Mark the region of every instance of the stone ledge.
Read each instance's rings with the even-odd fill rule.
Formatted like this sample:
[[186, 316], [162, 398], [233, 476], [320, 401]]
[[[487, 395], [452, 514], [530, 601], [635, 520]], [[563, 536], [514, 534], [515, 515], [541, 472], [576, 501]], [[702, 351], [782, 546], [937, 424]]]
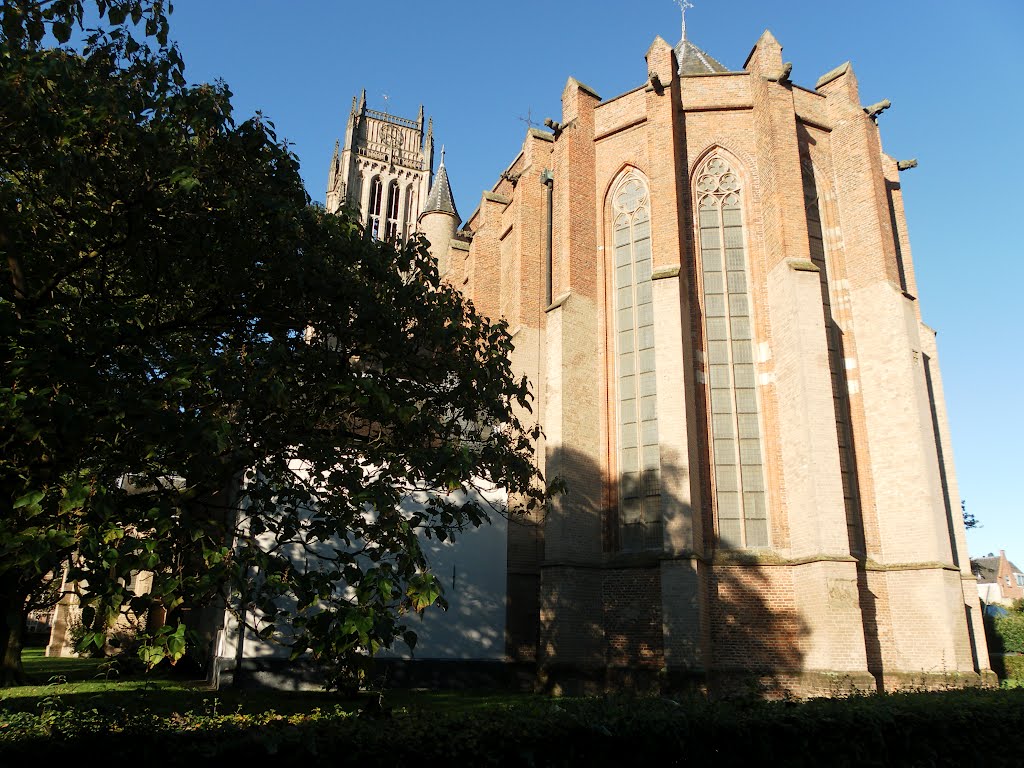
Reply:
[[904, 563], [884, 564], [871, 560], [867, 560], [864, 565], [865, 570], [876, 572], [890, 572], [920, 570], [944, 570], [954, 572], [962, 577], [962, 572], [958, 567], [937, 561], [929, 561], [917, 563]]
[[677, 277], [680, 273], [680, 264], [659, 267], [653, 270], [651, 278], [652, 280], [656, 280]]
[[570, 77], [566, 85], [574, 85], [581, 90], [587, 93], [599, 101], [601, 100], [601, 98], [594, 89], [581, 82], [574, 77]]
[[791, 259], [787, 261], [787, 263], [791, 270], [799, 272], [810, 272], [819, 273], [821, 269], [812, 262], [808, 260], [796, 259]]
[[848, 61], [821, 76], [818, 80], [815, 87], [819, 89], [823, 86], [849, 72], [851, 67], [850, 61]]
[[549, 312], [561, 307], [568, 299], [571, 295], [571, 291], [568, 291], [556, 297], [555, 297], [550, 305], [546, 307], [545, 312]]
[[771, 566], [795, 566], [821, 562], [843, 562], [856, 563], [857, 559], [850, 555], [822, 553], [796, 558], [788, 558], [773, 552], [765, 551], [725, 550], [718, 550], [709, 558], [705, 558], [705, 562], [713, 566], [730, 565]]

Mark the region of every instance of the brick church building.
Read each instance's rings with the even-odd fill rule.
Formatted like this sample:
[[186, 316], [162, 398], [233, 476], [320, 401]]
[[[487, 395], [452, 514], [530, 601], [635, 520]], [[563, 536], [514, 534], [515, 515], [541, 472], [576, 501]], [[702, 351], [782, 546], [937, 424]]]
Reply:
[[417, 229], [427, 235], [444, 276], [489, 317], [507, 319], [515, 341], [514, 368], [531, 380], [545, 437], [539, 449], [545, 475], [563, 477], [569, 489], [540, 518], [508, 522], [499, 570], [504, 609], [499, 660], [533, 669], [549, 690], [585, 690], [662, 681], [816, 694], [992, 680], [959, 504], [934, 332], [922, 319], [902, 201], [900, 171], [913, 166], [884, 154], [875, 118], [887, 103], [864, 107], [849, 63], [819, 77], [813, 88], [796, 85], [776, 38], [765, 31], [740, 71], [731, 71], [685, 38], [675, 47], [657, 37], [637, 68], [639, 87], [607, 99], [570, 77], [562, 96], [562, 116], [545, 130], [530, 129], [521, 148], [462, 225], [442, 159], [435, 176], [432, 128], [423, 119], [403, 120], [354, 102], [346, 138], [331, 164], [327, 207], [351, 206], [376, 236], [401, 239]]

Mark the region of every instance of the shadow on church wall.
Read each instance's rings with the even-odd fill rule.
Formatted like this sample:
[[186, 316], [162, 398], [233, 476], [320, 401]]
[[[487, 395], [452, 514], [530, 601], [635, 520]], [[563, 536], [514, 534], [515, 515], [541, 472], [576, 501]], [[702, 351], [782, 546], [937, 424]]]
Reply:
[[[576, 558], [554, 559], [550, 547], [545, 554], [539, 597], [541, 616], [538, 680], [541, 691], [567, 694], [592, 693], [623, 688], [650, 691], [694, 689], [713, 695], [798, 693], [810, 628], [796, 606], [790, 571], [784, 567], [763, 565], [753, 553], [721, 552], [716, 560], [710, 534], [704, 537], [708, 545], [695, 547], [702, 555], [689, 551], [620, 551], [617, 514], [612, 503], [616, 487], [590, 459], [574, 451], [561, 449], [556, 464], [572, 471], [556, 535], [578, 537], [599, 530], [599, 540], [575, 543]], [[667, 490], [690, 482], [686, 468], [666, 463], [663, 453], [662, 488], [665, 529], [680, 523], [689, 529], [694, 523], [690, 504]], [[555, 552], [565, 548], [556, 540]]]

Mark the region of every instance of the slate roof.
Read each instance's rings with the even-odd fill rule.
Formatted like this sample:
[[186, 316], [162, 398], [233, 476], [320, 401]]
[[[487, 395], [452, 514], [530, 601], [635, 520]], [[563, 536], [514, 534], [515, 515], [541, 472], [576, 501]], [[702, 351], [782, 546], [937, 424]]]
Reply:
[[978, 578], [979, 583], [995, 583], [996, 581], [1000, 557], [985, 557], [981, 558], [971, 559], [972, 571]]
[[678, 75], [683, 76], [729, 72], [729, 69], [687, 39], [683, 39], [675, 47], [675, 51], [678, 62]]
[[[998, 556], [989, 557], [975, 558], [971, 560], [972, 571], [978, 578], [979, 583], [996, 583], [997, 579], [1000, 560]], [[1007, 559], [1007, 563], [1012, 573], [1021, 573], [1023, 572]]]
[[436, 212], [442, 212], [452, 214], [458, 221], [462, 221], [456, 209], [442, 155], [441, 161], [421, 214]]

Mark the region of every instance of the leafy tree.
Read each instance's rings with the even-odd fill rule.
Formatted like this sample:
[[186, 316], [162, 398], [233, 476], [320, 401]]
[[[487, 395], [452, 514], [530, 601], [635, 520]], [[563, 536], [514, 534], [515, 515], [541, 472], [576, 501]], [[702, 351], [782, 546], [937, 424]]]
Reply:
[[[236, 123], [225, 84], [186, 86], [180, 56], [168, 40], [167, 10], [159, 0], [95, 0], [104, 28], [87, 32], [82, 50], [45, 47], [47, 32], [63, 43], [83, 24], [83, 0], [3, 0], [0, 39], [0, 248], [9, 276], [0, 286], [0, 599], [3, 683], [21, 680], [20, 637], [27, 600], [62, 562], [73, 558], [72, 578], [86, 582], [85, 643], [97, 648], [120, 613], [130, 610], [156, 617], [142, 657], [149, 663], [184, 653], [188, 612], [223, 598], [262, 636], [278, 635], [300, 652], [347, 670], [406, 633], [401, 616], [443, 601], [417, 536], [447, 537], [496, 513], [476, 491], [501, 486], [524, 508], [544, 502], [546, 493], [531, 450], [539, 429], [521, 423], [529, 411], [528, 385], [509, 369], [511, 342], [504, 323], [490, 323], [441, 279], [421, 239], [400, 249], [367, 239], [353, 221], [310, 205], [293, 155], [261, 116]], [[152, 592], [134, 597], [126, 587], [132, 574], [153, 571]]]
[[983, 527], [974, 514], [966, 510], [966, 501], [961, 499], [961, 508], [965, 529], [969, 530]]

